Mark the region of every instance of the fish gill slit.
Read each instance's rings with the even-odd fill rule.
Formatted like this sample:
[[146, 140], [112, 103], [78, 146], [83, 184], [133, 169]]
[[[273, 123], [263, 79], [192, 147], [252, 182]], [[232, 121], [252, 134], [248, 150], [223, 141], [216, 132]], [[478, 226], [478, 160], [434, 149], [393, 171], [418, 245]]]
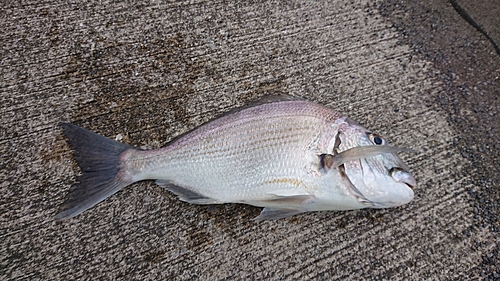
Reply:
[[345, 167], [343, 163], [342, 165], [338, 166], [339, 175], [343, 182], [347, 187], [348, 192], [355, 197], [361, 202], [366, 204], [370, 204], [372, 202], [366, 198], [354, 185], [350, 180], [345, 171]]
[[335, 137], [335, 141], [332, 154], [335, 155], [339, 153], [338, 151], [341, 143], [340, 135], [341, 133], [342, 132], [338, 131]]

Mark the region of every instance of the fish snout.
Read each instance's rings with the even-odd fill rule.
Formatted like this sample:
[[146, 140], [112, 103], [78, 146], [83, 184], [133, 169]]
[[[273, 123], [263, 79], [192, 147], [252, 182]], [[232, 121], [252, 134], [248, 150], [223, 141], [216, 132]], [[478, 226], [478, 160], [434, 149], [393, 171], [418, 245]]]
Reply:
[[412, 189], [414, 189], [417, 185], [416, 181], [412, 175], [407, 171], [402, 168], [398, 167], [394, 167], [389, 170], [389, 173], [394, 180], [405, 184]]

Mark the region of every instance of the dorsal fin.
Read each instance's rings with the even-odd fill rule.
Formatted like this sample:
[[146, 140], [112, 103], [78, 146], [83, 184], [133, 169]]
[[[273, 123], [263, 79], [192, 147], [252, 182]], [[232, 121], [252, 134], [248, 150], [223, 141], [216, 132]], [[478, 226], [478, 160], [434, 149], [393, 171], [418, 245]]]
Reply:
[[224, 113], [223, 113], [214, 119], [214, 120], [219, 118], [239, 112], [246, 109], [266, 104], [287, 101], [307, 101], [303, 98], [294, 96], [286, 94], [281, 94], [279, 95], [273, 95], [263, 96], [256, 100], [248, 102], [248, 103], [242, 106], [234, 108]]
[[221, 114], [209, 121], [193, 129], [179, 135], [175, 137], [168, 142], [162, 147], [168, 146], [173, 143], [195, 130], [205, 125], [223, 117], [237, 113], [243, 110], [261, 105], [278, 102], [287, 101], [307, 101], [301, 97], [297, 97], [285, 94], [280, 95], [276, 95], [264, 96], [254, 101], [250, 102], [243, 106], [234, 108], [226, 112]]

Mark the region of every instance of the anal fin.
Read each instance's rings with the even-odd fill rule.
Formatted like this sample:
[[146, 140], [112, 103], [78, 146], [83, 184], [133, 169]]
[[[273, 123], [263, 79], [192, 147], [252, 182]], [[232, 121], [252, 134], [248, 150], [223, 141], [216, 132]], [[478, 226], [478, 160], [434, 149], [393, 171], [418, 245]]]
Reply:
[[202, 195], [180, 186], [175, 185], [167, 181], [157, 180], [156, 179], [155, 183], [180, 197], [178, 198], [182, 201], [193, 204], [218, 204], [223, 203], [211, 198]]

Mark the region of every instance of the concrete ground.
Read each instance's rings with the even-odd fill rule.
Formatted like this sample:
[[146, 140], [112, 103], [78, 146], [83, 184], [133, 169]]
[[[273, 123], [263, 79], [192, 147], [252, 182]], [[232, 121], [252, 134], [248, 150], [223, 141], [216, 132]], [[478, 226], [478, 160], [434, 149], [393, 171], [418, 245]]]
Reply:
[[[466, 1], [340, 1], [320, 2], [174, 1], [28, 1], [4, 2], [0, 10], [0, 280], [196, 280], [500, 280], [499, 236], [500, 162], [500, 55], [498, 51], [500, 36], [499, 2], [494, 0]], [[364, 126], [387, 137], [393, 144], [420, 150], [419, 154], [403, 154], [419, 183], [413, 202], [394, 209], [311, 213], [277, 221], [251, 222], [261, 209], [244, 205], [201, 206], [184, 203], [152, 182], [134, 184], [76, 218], [59, 223], [52, 220], [79, 171], [57, 125], [61, 121], [71, 122], [113, 138], [121, 133], [122, 141], [144, 148], [157, 148], [172, 138], [224, 112], [264, 95], [285, 93], [300, 96], [343, 112]]]

